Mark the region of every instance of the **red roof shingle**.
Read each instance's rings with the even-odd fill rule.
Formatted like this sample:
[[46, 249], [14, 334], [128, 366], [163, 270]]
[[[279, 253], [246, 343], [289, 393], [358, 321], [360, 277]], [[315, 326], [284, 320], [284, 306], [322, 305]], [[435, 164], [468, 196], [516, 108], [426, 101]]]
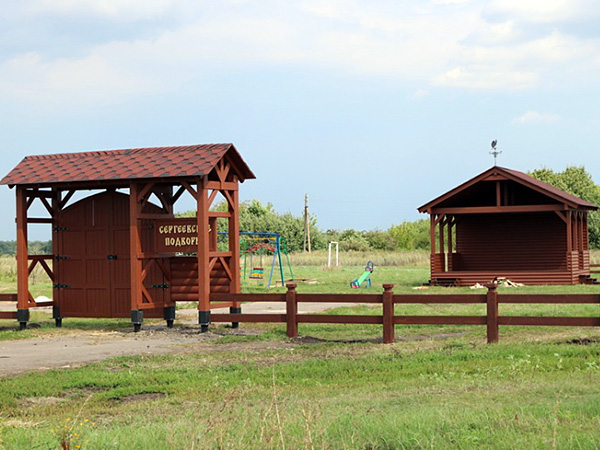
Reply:
[[232, 144], [214, 144], [168, 147], [145, 148], [31, 156], [27, 156], [9, 173], [1, 180], [0, 184], [17, 185], [24, 185], [87, 182], [95, 182], [151, 178], [165, 178], [199, 176], [207, 175], [228, 152], [234, 160], [241, 181], [255, 177]]

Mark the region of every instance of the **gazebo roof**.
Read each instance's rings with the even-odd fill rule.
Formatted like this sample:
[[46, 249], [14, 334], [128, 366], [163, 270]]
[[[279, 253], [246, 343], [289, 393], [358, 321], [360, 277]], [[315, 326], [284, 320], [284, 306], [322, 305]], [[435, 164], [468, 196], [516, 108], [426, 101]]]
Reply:
[[45, 155], [27, 156], [10, 172], [1, 180], [0, 184], [15, 185], [49, 185], [67, 183], [101, 183], [136, 179], [189, 177], [204, 176], [211, 172], [222, 158], [228, 157], [236, 173], [242, 183], [245, 179], [254, 179], [255, 177], [232, 143], [168, 147], [144, 148]]
[[418, 211], [422, 213], [429, 213], [443, 202], [445, 202], [477, 184], [484, 181], [488, 181], [511, 180], [543, 195], [570, 208], [588, 210], [597, 210], [598, 206], [586, 201], [546, 183], [538, 180], [531, 176], [519, 171], [498, 166], [494, 166], [489, 169], [449, 191], [439, 196], [418, 208]]

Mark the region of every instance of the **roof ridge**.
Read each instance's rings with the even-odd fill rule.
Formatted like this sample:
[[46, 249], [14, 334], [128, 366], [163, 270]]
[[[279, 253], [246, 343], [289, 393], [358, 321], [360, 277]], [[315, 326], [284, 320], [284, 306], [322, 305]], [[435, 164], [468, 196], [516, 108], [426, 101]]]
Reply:
[[92, 156], [99, 156], [132, 153], [158, 153], [170, 151], [183, 151], [193, 149], [198, 149], [203, 148], [208, 149], [218, 147], [232, 146], [232, 143], [213, 143], [209, 144], [196, 144], [180, 146], [144, 147], [124, 149], [105, 150], [107, 149], [81, 152], [49, 154], [41, 155], [33, 155], [25, 156], [24, 160], [40, 160], [65, 159], [75, 159]]

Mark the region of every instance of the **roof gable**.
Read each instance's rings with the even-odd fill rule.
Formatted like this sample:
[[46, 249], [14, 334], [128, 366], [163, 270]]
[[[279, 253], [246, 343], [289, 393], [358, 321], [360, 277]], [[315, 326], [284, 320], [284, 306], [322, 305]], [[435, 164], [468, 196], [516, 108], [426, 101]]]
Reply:
[[27, 156], [10, 172], [1, 180], [0, 184], [17, 185], [47, 185], [63, 183], [92, 182], [100, 182], [137, 179], [204, 176], [211, 172], [218, 162], [226, 156], [233, 164], [236, 174], [241, 181], [256, 178], [232, 143], [169, 147], [144, 148], [45, 155]]
[[[520, 205], [559, 203], [575, 209], [594, 210], [599, 208], [595, 205], [572, 195], [522, 172], [497, 166], [494, 166], [473, 178], [418, 208], [418, 211], [431, 213], [433, 209], [461, 198], [467, 198], [474, 193], [481, 193], [490, 187], [490, 182], [500, 181], [513, 188], [522, 197], [529, 197], [529, 200], [536, 199], [535, 204], [525, 201]], [[494, 201], [493, 205], [487, 205], [481, 204], [472, 206], [495, 206], [495, 192], [493, 196]]]

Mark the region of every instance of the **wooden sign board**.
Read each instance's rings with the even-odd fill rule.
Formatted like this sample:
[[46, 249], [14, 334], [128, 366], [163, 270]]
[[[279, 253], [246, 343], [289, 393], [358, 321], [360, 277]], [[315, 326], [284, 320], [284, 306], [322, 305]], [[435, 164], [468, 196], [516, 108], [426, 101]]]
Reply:
[[192, 252], [198, 252], [198, 231], [197, 220], [194, 216], [190, 218], [180, 218], [158, 219], [154, 220], [155, 248], [157, 253]]

